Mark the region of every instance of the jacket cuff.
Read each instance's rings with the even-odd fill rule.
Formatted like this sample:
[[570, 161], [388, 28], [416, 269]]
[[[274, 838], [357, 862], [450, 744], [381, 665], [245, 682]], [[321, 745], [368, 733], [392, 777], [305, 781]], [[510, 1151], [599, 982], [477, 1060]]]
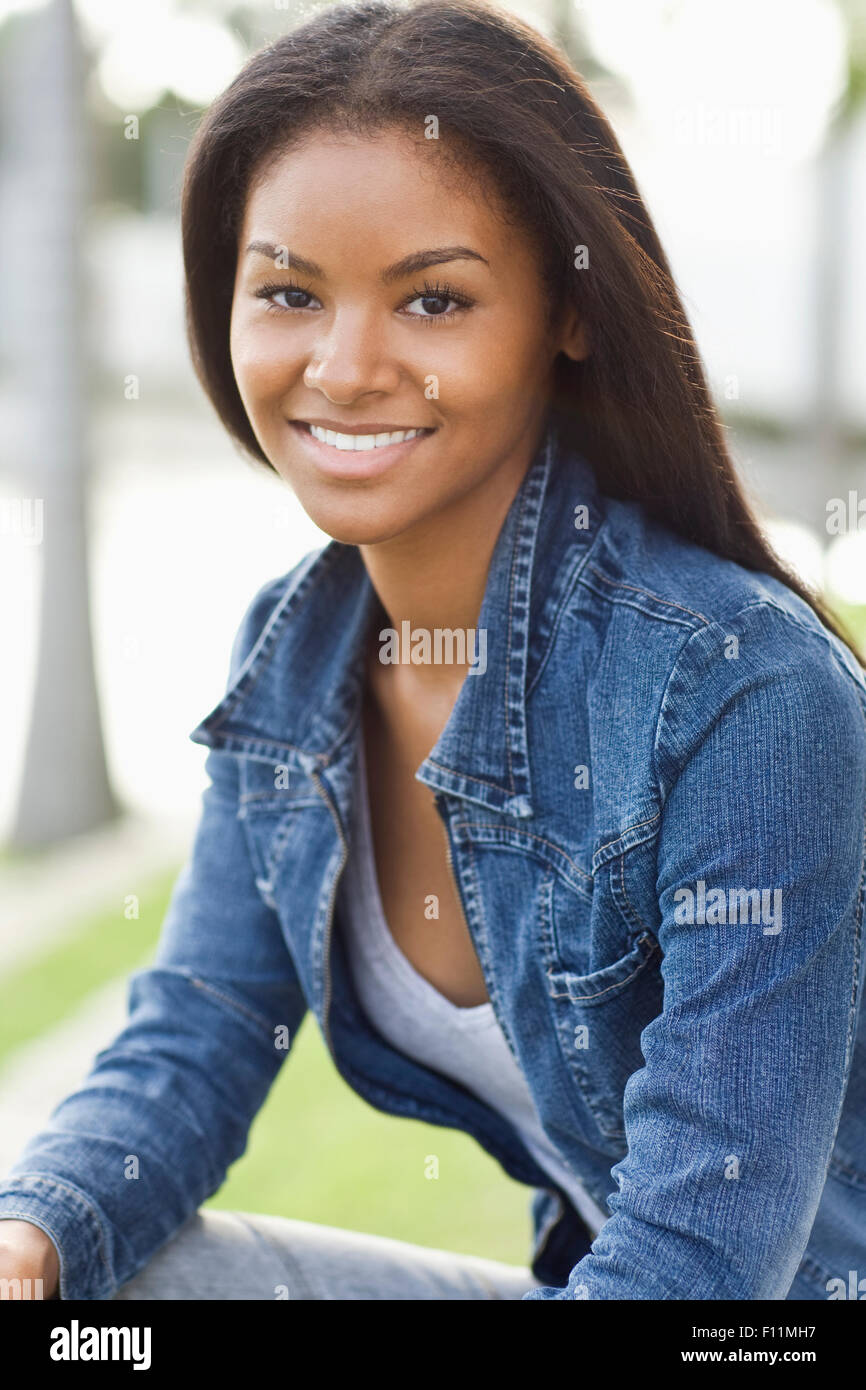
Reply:
[[0, 1221], [13, 1218], [30, 1221], [42, 1229], [54, 1243], [59, 1256], [59, 1279], [57, 1295], [60, 1300], [101, 1300], [113, 1297], [116, 1287], [107, 1256], [104, 1229], [95, 1208], [80, 1190], [65, 1181], [34, 1173], [11, 1178], [0, 1184]]

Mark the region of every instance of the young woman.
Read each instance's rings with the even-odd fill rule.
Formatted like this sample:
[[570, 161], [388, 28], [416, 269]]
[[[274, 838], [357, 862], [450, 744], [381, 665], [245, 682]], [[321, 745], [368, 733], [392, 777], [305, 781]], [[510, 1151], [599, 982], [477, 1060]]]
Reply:
[[[254, 56], [202, 121], [189, 154], [182, 207], [189, 333], [198, 375], [231, 436], [288, 484], [331, 542], [255, 595], [233, 645], [227, 693], [191, 736], [208, 747], [209, 785], [191, 858], [176, 886], [154, 966], [133, 976], [128, 1024], [25, 1150], [0, 1189], [4, 1269], [44, 1277], [61, 1298], [819, 1299], [866, 1261], [866, 1057], [861, 1029], [866, 679], [836, 623], [772, 555], [738, 483], [671, 272], [616, 139], [583, 83], [555, 49], [517, 19], [467, 0], [373, 1], [331, 9]], [[378, 1109], [468, 1131], [534, 1194], [532, 1259], [524, 1268], [276, 1217], [199, 1210], [232, 1164], [309, 1008], [344, 1078]]]

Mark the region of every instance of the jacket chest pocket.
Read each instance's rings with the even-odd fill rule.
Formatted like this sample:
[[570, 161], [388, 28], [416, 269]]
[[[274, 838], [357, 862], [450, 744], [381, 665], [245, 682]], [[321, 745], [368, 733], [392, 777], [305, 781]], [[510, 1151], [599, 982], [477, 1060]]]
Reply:
[[[595, 884], [592, 904], [589, 910], [552, 874], [542, 887], [546, 920], [546, 986], [561, 1052], [602, 1137], [610, 1142], [624, 1140], [623, 1097], [628, 1078], [645, 1064], [640, 1047], [640, 1033], [662, 1011], [663, 983], [659, 969], [661, 950], [651, 931], [627, 928], [613, 899], [604, 891], [610, 875], [600, 874]], [[583, 931], [570, 930], [569, 918], [576, 915], [583, 918]], [[609, 962], [586, 973], [589, 962], [600, 958]]]

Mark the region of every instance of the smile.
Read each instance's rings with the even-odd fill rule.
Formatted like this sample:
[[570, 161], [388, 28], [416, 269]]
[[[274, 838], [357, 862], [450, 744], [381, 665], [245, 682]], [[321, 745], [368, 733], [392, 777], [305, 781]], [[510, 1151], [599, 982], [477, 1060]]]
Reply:
[[420, 428], [401, 429], [373, 434], [350, 434], [337, 432], [309, 424], [308, 428], [313, 437], [324, 443], [343, 451], [359, 451], [379, 448], [401, 443], [427, 432]]
[[381, 428], [386, 422], [370, 422], [367, 433], [350, 433], [295, 419], [287, 422], [317, 471], [338, 481], [359, 482], [380, 477], [424, 447], [425, 441], [436, 433], [436, 427], [403, 427], [396, 429]]

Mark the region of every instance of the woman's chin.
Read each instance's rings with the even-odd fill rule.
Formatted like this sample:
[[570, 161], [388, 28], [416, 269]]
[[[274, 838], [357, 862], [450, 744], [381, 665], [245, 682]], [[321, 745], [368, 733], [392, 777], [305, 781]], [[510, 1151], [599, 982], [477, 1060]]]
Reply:
[[342, 509], [338, 512], [334, 509], [304, 507], [307, 514], [317, 527], [331, 538], [344, 544], [360, 546], [370, 546], [392, 540], [411, 527], [419, 518], [403, 515], [367, 517], [359, 516], [356, 509], [350, 514]]

